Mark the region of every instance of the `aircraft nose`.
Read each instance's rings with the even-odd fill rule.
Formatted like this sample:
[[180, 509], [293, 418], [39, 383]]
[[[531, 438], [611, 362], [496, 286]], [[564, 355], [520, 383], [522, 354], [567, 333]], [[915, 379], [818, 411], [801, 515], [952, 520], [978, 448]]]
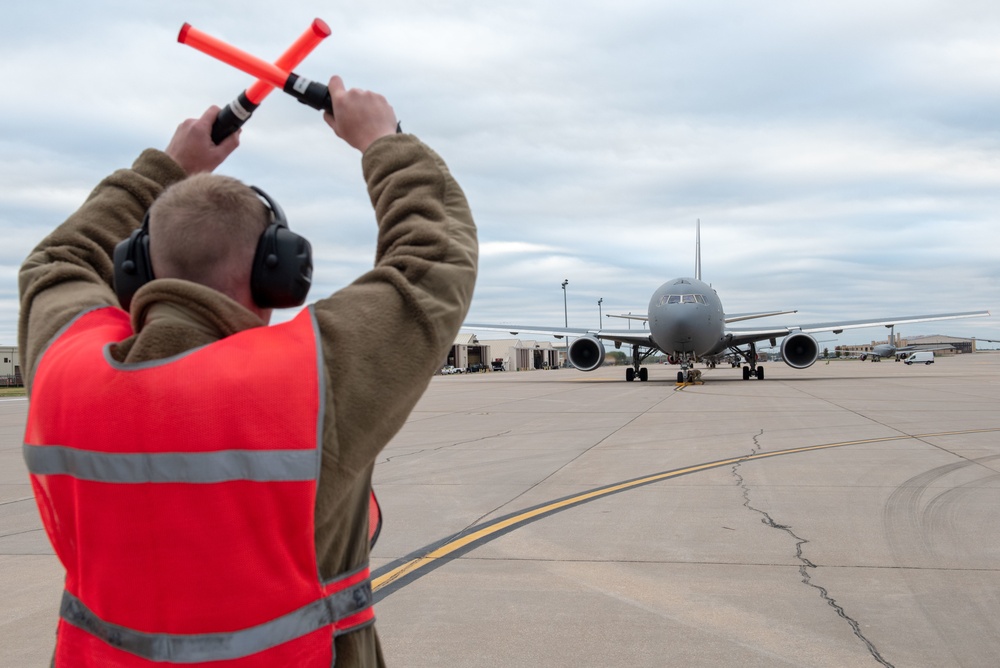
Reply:
[[700, 305], [678, 304], [676, 308], [672, 308], [657, 318], [654, 324], [656, 341], [661, 343], [667, 349], [673, 351], [690, 351], [698, 336], [698, 314]]

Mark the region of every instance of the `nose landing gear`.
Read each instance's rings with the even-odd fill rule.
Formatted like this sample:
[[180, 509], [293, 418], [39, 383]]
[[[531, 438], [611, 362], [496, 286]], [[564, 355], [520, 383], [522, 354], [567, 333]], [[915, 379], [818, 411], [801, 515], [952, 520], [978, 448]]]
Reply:
[[693, 356], [689, 356], [686, 354], [676, 354], [675, 358], [680, 360], [680, 365], [681, 369], [677, 373], [677, 385], [694, 384], [699, 384], [703, 383], [702, 378], [702, 372], [694, 367], [696, 360]]

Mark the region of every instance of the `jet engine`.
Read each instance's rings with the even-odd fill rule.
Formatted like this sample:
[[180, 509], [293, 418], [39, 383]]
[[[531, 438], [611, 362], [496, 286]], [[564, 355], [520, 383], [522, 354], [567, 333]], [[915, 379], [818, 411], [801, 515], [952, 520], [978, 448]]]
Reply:
[[797, 369], [804, 369], [809, 367], [817, 360], [819, 353], [819, 346], [815, 338], [808, 334], [798, 332], [788, 336], [783, 339], [780, 350], [784, 361], [790, 366]]
[[578, 369], [584, 371], [592, 371], [603, 365], [605, 358], [605, 348], [603, 344], [599, 339], [589, 335], [577, 338], [570, 344], [568, 352], [568, 357], [571, 364]]

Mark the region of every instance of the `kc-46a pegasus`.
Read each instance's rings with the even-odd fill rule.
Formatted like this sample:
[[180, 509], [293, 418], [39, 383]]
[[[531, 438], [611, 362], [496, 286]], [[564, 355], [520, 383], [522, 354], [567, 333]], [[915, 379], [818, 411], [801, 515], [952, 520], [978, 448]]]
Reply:
[[605, 341], [613, 342], [615, 349], [627, 343], [632, 349], [631, 365], [626, 369], [625, 381], [648, 381], [648, 368], [640, 366], [649, 356], [659, 352], [666, 354], [669, 362], [679, 365], [677, 383], [689, 382], [692, 378], [693, 363], [701, 361], [711, 366], [726, 358], [737, 360], [732, 366], [742, 366], [743, 379], [764, 379], [764, 368], [758, 364], [756, 344], [765, 340], [774, 347], [781, 338], [780, 353], [786, 364], [796, 369], [807, 369], [819, 358], [820, 346], [813, 334], [821, 332], [839, 333], [848, 329], [989, 316], [987, 310], [768, 327], [730, 327], [731, 323], [797, 312], [788, 310], [726, 315], [715, 288], [701, 280], [700, 223], [696, 233], [695, 278], [677, 278], [660, 285], [649, 300], [648, 315], [624, 315], [615, 317], [644, 321], [648, 329], [586, 329], [524, 325], [464, 323], [463, 329], [527, 333], [572, 338], [567, 354], [569, 362], [580, 371], [593, 371], [602, 366], [605, 359]]

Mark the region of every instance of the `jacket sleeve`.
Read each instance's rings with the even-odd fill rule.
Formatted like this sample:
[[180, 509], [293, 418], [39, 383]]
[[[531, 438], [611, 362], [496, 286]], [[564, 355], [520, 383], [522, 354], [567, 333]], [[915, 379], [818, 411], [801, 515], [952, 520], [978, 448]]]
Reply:
[[139, 226], [147, 209], [164, 188], [186, 176], [183, 169], [164, 153], [154, 149], [148, 149], [139, 156], [131, 168], [118, 170], [103, 180], [91, 193], [81, 207], [34, 248], [21, 267], [19, 274], [20, 311], [18, 341], [28, 386], [39, 356], [50, 340], [80, 312], [89, 308], [119, 304], [113, 289], [113, 266], [112, 257], [114, 246]]
[[362, 166], [379, 227], [374, 269], [359, 277], [355, 282], [314, 305], [323, 343], [330, 392], [324, 429], [324, 469], [331, 463], [349, 476], [369, 471], [380, 450], [401, 427], [443, 361], [470, 307], [477, 272], [478, 248], [475, 225], [464, 194], [439, 156], [411, 135], [393, 135], [374, 142], [363, 156]]

